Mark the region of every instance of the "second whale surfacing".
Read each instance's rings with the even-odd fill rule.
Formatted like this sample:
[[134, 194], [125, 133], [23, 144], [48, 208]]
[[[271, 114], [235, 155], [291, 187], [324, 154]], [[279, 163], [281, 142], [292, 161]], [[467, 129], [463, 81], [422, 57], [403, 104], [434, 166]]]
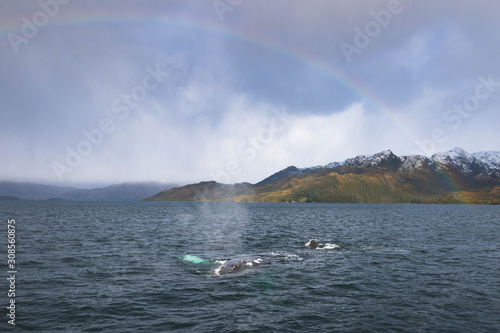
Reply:
[[221, 262], [220, 266], [214, 269], [213, 274], [216, 275], [221, 275], [234, 274], [242, 272], [248, 269], [254, 268], [260, 265], [264, 260], [261, 256], [242, 256], [240, 257], [234, 258]]
[[317, 239], [311, 239], [304, 245], [307, 247], [312, 249], [323, 248], [324, 246], [323, 244], [319, 244], [317, 241]]

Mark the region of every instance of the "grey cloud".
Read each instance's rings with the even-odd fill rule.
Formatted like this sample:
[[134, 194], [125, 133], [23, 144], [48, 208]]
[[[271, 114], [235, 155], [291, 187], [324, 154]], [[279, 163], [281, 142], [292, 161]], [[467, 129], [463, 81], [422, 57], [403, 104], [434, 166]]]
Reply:
[[[149, 165], [154, 165], [154, 175], [170, 181], [203, 180], [207, 164], [215, 168], [230, 159], [240, 141], [259, 130], [257, 125], [242, 126], [235, 114], [263, 120], [273, 108], [285, 107], [289, 113], [309, 124], [319, 124], [309, 119], [328, 117], [342, 112], [359, 102], [364, 102], [363, 125], [368, 118], [374, 129], [343, 134], [347, 149], [331, 143], [339, 153], [332, 152], [331, 161], [360, 153], [372, 153], [397, 140], [398, 154], [408, 154], [415, 148], [412, 139], [426, 140], [434, 128], [447, 127], [448, 140], [439, 146], [444, 150], [461, 144], [467, 150], [493, 149], [491, 142], [499, 142], [494, 126], [499, 116], [495, 109], [500, 97], [497, 91], [483, 101], [475, 114], [464, 120], [460, 130], [451, 130], [442, 117], [446, 110], [472, 93], [479, 77], [491, 75], [500, 82], [497, 63], [500, 3], [488, 1], [400, 1], [401, 13], [391, 16], [391, 21], [347, 62], [339, 46], [342, 42], [354, 44], [356, 26], [364, 30], [367, 23], [375, 20], [373, 13], [387, 8], [391, 1], [270, 1], [264, 0], [244, 1], [220, 19], [211, 1], [72, 1], [61, 9], [53, 24], [44, 27], [15, 54], [6, 35], [10, 31], [20, 33], [21, 17], [31, 18], [41, 7], [34, 1], [0, 2], [0, 27], [4, 32], [0, 39], [0, 154], [15, 160], [20, 167], [0, 167], [0, 178], [30, 175], [39, 179], [54, 179], [51, 161], [64, 159], [67, 146], [75, 147], [82, 138], [82, 130], [95, 128], [104, 117], [113, 116], [110, 104], [142, 81], [147, 67], [162, 63], [175, 63], [181, 73], [175, 81], [161, 85], [123, 122], [117, 122], [117, 128], [69, 178], [78, 181], [103, 181], [116, 175], [113, 171], [123, 164], [132, 165], [130, 172], [120, 172], [120, 178], [142, 178]], [[314, 137], [295, 155], [286, 155], [286, 163], [306, 162], [309, 153], [319, 160], [310, 164], [329, 162]], [[257, 160], [274, 172], [279, 163], [269, 152], [263, 151]], [[353, 93], [336, 74], [355, 83], [361, 92]], [[327, 138], [335, 135], [325, 126], [318, 126], [318, 136]], [[247, 167], [248, 171], [259, 168], [259, 175], [248, 176], [254, 179], [265, 175], [266, 167]], [[293, 148], [290, 137], [282, 136], [281, 147]], [[395, 140], [401, 135], [399, 126], [412, 133], [407, 139]], [[370, 99], [376, 99], [384, 110], [370, 104]], [[272, 145], [273, 151], [281, 151], [279, 146]], [[394, 115], [390, 120], [384, 112]]]

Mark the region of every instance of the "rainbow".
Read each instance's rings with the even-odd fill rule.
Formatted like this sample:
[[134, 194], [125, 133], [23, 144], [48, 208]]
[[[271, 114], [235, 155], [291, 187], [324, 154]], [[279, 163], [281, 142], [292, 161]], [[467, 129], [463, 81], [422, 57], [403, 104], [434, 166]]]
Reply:
[[[109, 15], [109, 13], [95, 12], [73, 12], [63, 17], [56, 16], [50, 20], [46, 26], [40, 27], [39, 33], [45, 33], [60, 29], [87, 29], [92, 28], [107, 29], [136, 24], [181, 29], [214, 34], [239, 42], [248, 43], [274, 53], [280, 56], [298, 63], [328, 78], [340, 87], [348, 91], [362, 103], [381, 113], [413, 141], [417, 138], [408, 125], [399, 120], [396, 112], [385, 102], [366, 88], [363, 84], [348, 77], [330, 64], [313, 58], [303, 50], [294, 50], [278, 45], [262, 36], [258, 36], [252, 32], [230, 30], [222, 24], [207, 20], [197, 21], [189, 19], [163, 16], [152, 16], [139, 13], [128, 13], [124, 12], [117, 14]], [[4, 21], [0, 27], [0, 38], [7, 38], [8, 33], [16, 33], [20, 35], [23, 24], [20, 17], [15, 19], [11, 17], [8, 21]], [[441, 175], [444, 182], [455, 192], [459, 189], [443, 171]]]
[[[172, 17], [154, 17], [132, 13], [123, 13], [111, 16], [98, 12], [93, 13], [74, 13], [63, 18], [56, 16], [46, 25], [39, 29], [41, 33], [47, 32], [58, 29], [88, 29], [92, 27], [97, 27], [101, 29], [137, 24], [163, 26], [216, 34], [240, 42], [249, 43], [275, 53], [285, 58], [292, 60], [325, 76], [342, 88], [347, 90], [361, 102], [383, 113], [397, 126], [403, 129], [406, 134], [409, 130], [398, 120], [396, 113], [392, 109], [360, 83], [353, 80], [334, 68], [329, 64], [313, 58], [301, 49], [294, 50], [281, 46], [261, 36], [249, 32], [231, 30], [224, 26], [207, 20], [203, 22], [185, 19], [180, 19]], [[19, 19], [11, 19], [0, 26], [0, 37], [4, 38], [10, 33], [16, 33], [20, 35], [23, 22]]]
[[[135, 24], [164, 26], [215, 34], [240, 42], [249, 43], [275, 53], [285, 58], [292, 60], [325, 76], [342, 88], [347, 90], [361, 102], [384, 114], [389, 120], [411, 138], [417, 138], [411, 134], [409, 127], [404, 125], [398, 118], [397, 113], [379, 97], [375, 95], [362, 84], [344, 75], [340, 70], [333, 68], [330, 64], [313, 58], [304, 51], [299, 49], [294, 50], [279, 45], [263, 37], [250, 32], [230, 30], [223, 25], [207, 20], [203, 22], [172, 17], [154, 17], [132, 13], [122, 13], [112, 16], [98, 12], [90, 13], [76, 13], [60, 19], [56, 16], [45, 26], [40, 29], [41, 31], [59, 29], [73, 29], [94, 27], [107, 28]], [[0, 27], [0, 38], [11, 32], [19, 33], [22, 26], [22, 20], [10, 19], [4, 27]]]
[[439, 176], [444, 184], [453, 192], [454, 192], [454, 198], [458, 200], [461, 204], [470, 204], [470, 203], [467, 199], [467, 197], [462, 194], [457, 184], [451, 179], [450, 175], [443, 170], [439, 168], [438, 169]]

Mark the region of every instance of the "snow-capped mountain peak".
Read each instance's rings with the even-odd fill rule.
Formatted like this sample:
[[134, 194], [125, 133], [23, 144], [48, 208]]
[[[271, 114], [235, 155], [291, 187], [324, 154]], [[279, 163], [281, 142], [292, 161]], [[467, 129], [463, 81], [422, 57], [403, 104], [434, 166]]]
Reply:
[[500, 169], [500, 151], [483, 151], [481, 152], [477, 152], [472, 154], [474, 157], [483, 163], [490, 169]]
[[411, 155], [409, 156], [400, 156], [399, 159], [401, 160], [402, 164], [399, 169], [402, 170], [409, 170], [418, 169], [423, 167], [425, 162], [430, 162], [430, 161], [427, 157], [420, 155]]
[[500, 178], [500, 151], [484, 151], [471, 154], [460, 148], [455, 148], [449, 151], [435, 154], [430, 158], [421, 155], [397, 156], [390, 150], [386, 150], [372, 155], [359, 155], [353, 158], [349, 158], [342, 162], [333, 162], [323, 166], [300, 168], [292, 166], [278, 172], [255, 185], [263, 185], [282, 178], [307, 174], [311, 172], [321, 171], [321, 169], [334, 169], [341, 168], [336, 172], [357, 172], [361, 169], [382, 170], [389, 172], [401, 171], [402, 172], [411, 172], [415, 170], [432, 170], [435, 172], [442, 168], [459, 173], [465, 176], [478, 179], [491, 178]]
[[467, 153], [466, 151], [458, 147], [446, 152], [438, 153], [432, 155], [432, 159], [435, 163], [456, 168], [461, 172], [465, 174], [479, 174], [485, 171], [485, 167], [481, 161], [480, 161], [472, 154]]
[[391, 150], [387, 150], [371, 155], [359, 155], [353, 158], [349, 158], [342, 162], [333, 162], [326, 165], [312, 168], [306, 168], [301, 170], [325, 168], [334, 168], [342, 166], [348, 166], [362, 168], [372, 167], [385, 168], [391, 168], [406, 171], [423, 168], [425, 165], [433, 164], [438, 167], [453, 168], [465, 175], [475, 177], [481, 177], [485, 176], [492, 177], [500, 177], [500, 151], [485, 151], [470, 154], [461, 148], [457, 147], [449, 151], [435, 154], [430, 158], [420, 155], [401, 156], [399, 157], [393, 154]]
[[360, 167], [378, 166], [382, 164], [389, 164], [393, 161], [398, 159], [396, 155], [393, 154], [391, 150], [387, 150], [380, 152], [373, 155], [359, 155], [353, 158], [346, 159], [343, 164], [351, 166]]
[[432, 155], [432, 159], [443, 164], [448, 164], [458, 159], [465, 159], [471, 161], [474, 157], [461, 148], [457, 147], [453, 149], [446, 152], [442, 152]]

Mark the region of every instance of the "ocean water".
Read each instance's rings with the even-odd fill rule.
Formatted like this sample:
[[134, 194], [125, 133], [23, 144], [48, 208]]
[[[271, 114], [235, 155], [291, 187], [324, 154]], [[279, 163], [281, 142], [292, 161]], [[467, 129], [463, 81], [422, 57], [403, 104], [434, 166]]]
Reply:
[[[7, 323], [8, 282], [4, 277], [0, 286], [0, 303], [3, 309], [1, 331], [68, 332], [302, 332], [312, 330], [325, 332], [499, 332], [500, 325], [500, 206], [337, 204], [135, 203], [4, 202], [0, 202], [0, 210], [4, 225], [1, 229], [4, 257], [0, 266], [3, 276], [7, 276], [7, 219], [16, 219], [16, 327]], [[237, 274], [215, 275], [214, 271], [226, 260], [247, 255], [262, 257], [261, 264]], [[304, 245], [311, 237], [326, 245], [324, 249], [308, 250]]]

